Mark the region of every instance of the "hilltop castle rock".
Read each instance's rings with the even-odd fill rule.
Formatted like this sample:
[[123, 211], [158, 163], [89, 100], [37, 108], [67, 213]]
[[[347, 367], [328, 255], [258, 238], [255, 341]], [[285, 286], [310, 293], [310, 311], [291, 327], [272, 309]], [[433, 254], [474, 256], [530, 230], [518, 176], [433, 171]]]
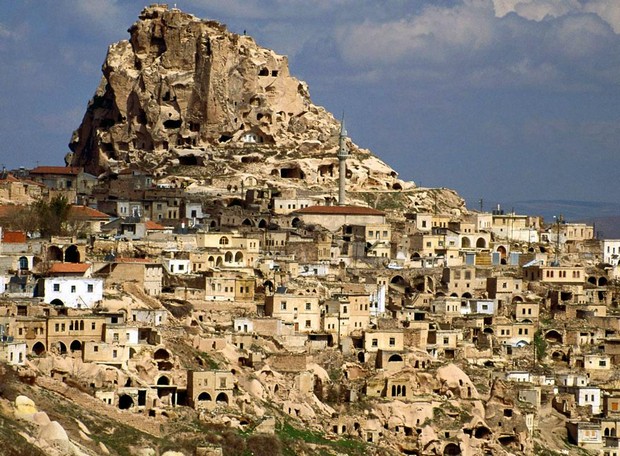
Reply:
[[[234, 34], [215, 21], [202, 20], [165, 5], [152, 5], [143, 10], [137, 22], [129, 29], [130, 39], [110, 45], [103, 69], [103, 77], [78, 129], [74, 133], [69, 146], [73, 152], [66, 157], [68, 164], [84, 167], [87, 172], [97, 175], [134, 165], [160, 176], [173, 174], [197, 177], [196, 182], [213, 186], [220, 182], [244, 183], [249, 178], [249, 184], [320, 190], [337, 189], [338, 165], [336, 156], [340, 123], [328, 111], [311, 103], [307, 84], [290, 76], [287, 58], [257, 45], [251, 37]], [[414, 183], [400, 180], [394, 170], [371, 153], [348, 141], [350, 155], [347, 161], [347, 190], [352, 192], [401, 190], [406, 192], [405, 206], [421, 208], [438, 204], [444, 208], [464, 208], [463, 200], [453, 192], [438, 190], [431, 201], [424, 194], [417, 194]]]

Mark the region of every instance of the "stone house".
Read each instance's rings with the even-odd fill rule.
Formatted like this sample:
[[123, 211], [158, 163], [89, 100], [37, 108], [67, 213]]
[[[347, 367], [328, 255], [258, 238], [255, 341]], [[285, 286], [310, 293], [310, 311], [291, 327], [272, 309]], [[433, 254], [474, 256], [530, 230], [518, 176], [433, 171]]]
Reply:
[[368, 353], [378, 352], [380, 350], [388, 352], [399, 352], [404, 350], [404, 330], [365, 330], [363, 336], [363, 344], [364, 350]]
[[155, 260], [138, 258], [117, 258], [116, 260], [100, 268], [97, 272], [105, 277], [106, 282], [106, 286], [121, 286], [127, 282], [133, 282], [142, 287], [147, 295], [154, 296], [161, 295], [163, 278], [163, 266]]
[[204, 275], [205, 284], [204, 288], [205, 292], [204, 299], [208, 301], [217, 301], [244, 302], [253, 301], [255, 290], [255, 278], [232, 272], [212, 272]]
[[[91, 308], [103, 300], [103, 279], [90, 277], [76, 276], [54, 276], [44, 278], [40, 280], [39, 291], [38, 295], [42, 297], [45, 303], [73, 308]], [[66, 263], [61, 265], [65, 268], [69, 266], [84, 266], [80, 264], [68, 264]]]
[[85, 363], [107, 364], [117, 366], [121, 368], [127, 368], [127, 363], [130, 359], [130, 350], [129, 346], [118, 343], [96, 342], [89, 341], [84, 343], [82, 358]]
[[218, 403], [229, 404], [232, 400], [235, 381], [233, 375], [230, 371], [215, 370], [205, 371], [187, 370], [187, 394], [189, 405], [196, 409], [208, 407], [212, 407]]
[[385, 213], [381, 211], [367, 207], [351, 206], [312, 206], [292, 212], [290, 215], [302, 221], [307, 225], [319, 225], [323, 226], [332, 232], [336, 231], [344, 225], [381, 225], [386, 224]]
[[539, 318], [540, 307], [539, 303], [535, 302], [516, 302], [514, 305], [514, 311], [512, 315], [515, 320], [518, 321], [526, 320], [537, 321]]
[[590, 450], [598, 450], [602, 448], [604, 443], [603, 440], [603, 435], [600, 423], [577, 421], [568, 421], [566, 425], [568, 433], [568, 438], [569, 442], [582, 448]]
[[28, 351], [27, 343], [14, 341], [12, 337], [0, 336], [0, 361], [10, 365], [24, 365]]
[[285, 292], [277, 292], [270, 296], [265, 296], [265, 315], [271, 317], [280, 319], [284, 324], [291, 325], [295, 332], [317, 332], [321, 330], [321, 309], [319, 305], [319, 299], [318, 295], [312, 294], [298, 294]]

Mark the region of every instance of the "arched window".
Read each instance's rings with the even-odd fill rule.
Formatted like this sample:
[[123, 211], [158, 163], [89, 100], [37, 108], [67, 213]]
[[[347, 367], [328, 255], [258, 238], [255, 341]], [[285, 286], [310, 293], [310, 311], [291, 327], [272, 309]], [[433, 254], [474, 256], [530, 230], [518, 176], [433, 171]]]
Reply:
[[28, 260], [25, 256], [23, 256], [19, 258], [19, 269], [22, 270], [27, 270], [29, 269]]
[[222, 245], [227, 245], [229, 244], [229, 240], [226, 236], [222, 236], [219, 241], [219, 244]]

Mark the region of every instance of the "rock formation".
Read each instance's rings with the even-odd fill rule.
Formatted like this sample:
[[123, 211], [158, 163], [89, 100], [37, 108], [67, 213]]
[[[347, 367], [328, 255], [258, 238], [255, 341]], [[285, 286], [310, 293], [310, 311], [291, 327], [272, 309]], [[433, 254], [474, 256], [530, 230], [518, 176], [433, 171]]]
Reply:
[[[143, 10], [137, 22], [129, 30], [131, 39], [110, 45], [103, 69], [103, 77], [79, 128], [74, 132], [66, 160], [73, 165], [84, 166], [86, 171], [97, 175], [109, 171], [113, 172], [133, 164], [158, 176], [187, 175], [201, 179], [200, 183], [216, 186], [222, 182], [242, 182], [249, 177], [254, 184], [321, 190], [337, 189], [338, 165], [336, 156], [340, 124], [331, 114], [311, 102], [307, 85], [290, 75], [287, 58], [257, 45], [251, 37], [231, 33], [220, 23], [200, 19], [164, 5], [153, 5]], [[399, 180], [395, 171], [372, 154], [347, 140], [350, 155], [347, 161], [347, 192], [407, 190], [406, 206], [417, 206], [414, 183]], [[447, 207], [455, 207], [454, 196], [446, 194], [446, 198], [438, 197]], [[462, 199], [456, 198], [456, 207], [463, 207]]]

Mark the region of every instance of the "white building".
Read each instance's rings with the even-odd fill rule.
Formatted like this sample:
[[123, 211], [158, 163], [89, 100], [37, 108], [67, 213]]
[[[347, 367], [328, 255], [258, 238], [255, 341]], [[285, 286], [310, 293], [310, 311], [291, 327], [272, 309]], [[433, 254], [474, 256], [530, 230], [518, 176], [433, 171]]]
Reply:
[[163, 309], [131, 309], [131, 318], [133, 322], [140, 323], [151, 326], [159, 326], [165, 324], [167, 321], [168, 314], [167, 310]]
[[531, 383], [531, 376], [530, 372], [526, 371], [509, 371], [511, 372], [506, 372], [505, 377], [506, 380], [509, 381], [521, 383]]
[[381, 284], [377, 286], [375, 291], [370, 294], [370, 305], [369, 303], [370, 315], [372, 317], [376, 317], [381, 315], [385, 313], [386, 303], [386, 285]]
[[494, 315], [496, 313], [497, 305], [496, 300], [492, 299], [471, 299], [467, 301], [467, 306], [461, 308], [461, 313], [482, 314]]
[[[0, 341], [0, 361], [8, 363], [10, 365], [24, 365], [28, 351], [28, 348], [26, 342], [20, 342], [10, 341]], [[11, 337], [9, 340], [13, 339]]]
[[52, 277], [43, 279], [43, 299], [45, 303], [74, 308], [90, 308], [103, 299], [103, 278], [97, 278], [73, 277], [68, 276], [66, 277]]
[[609, 264], [613, 266], [617, 266], [620, 262], [620, 240], [616, 239], [605, 239], [602, 241], [603, 251], [603, 262]]
[[177, 258], [166, 258], [163, 260], [163, 264], [167, 271], [172, 274], [188, 274], [191, 272], [190, 267], [190, 263], [191, 263], [189, 259]]
[[237, 332], [246, 333], [250, 333], [254, 332], [253, 320], [249, 318], [245, 318], [241, 317], [243, 318], [238, 318], [234, 319], [234, 330]]

